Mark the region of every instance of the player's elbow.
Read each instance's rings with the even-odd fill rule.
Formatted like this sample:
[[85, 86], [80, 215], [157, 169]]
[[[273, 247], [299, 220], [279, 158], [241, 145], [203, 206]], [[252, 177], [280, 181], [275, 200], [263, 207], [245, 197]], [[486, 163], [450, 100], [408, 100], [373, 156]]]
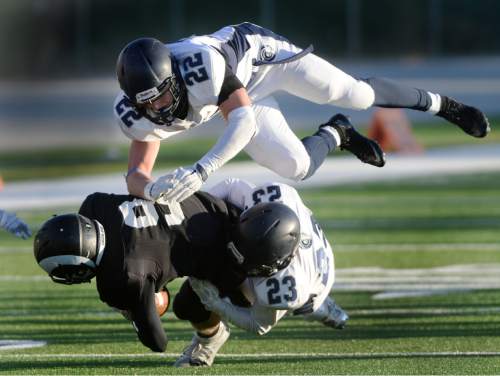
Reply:
[[254, 111], [251, 106], [242, 106], [234, 109], [229, 113], [227, 119], [228, 125], [234, 127], [241, 138], [244, 138], [249, 140], [253, 138], [257, 130], [257, 123]]
[[148, 340], [144, 341], [145, 340], [141, 339], [141, 342], [147, 347], [154, 352], [165, 352], [167, 345], [167, 341], [166, 337], [162, 338], [152, 338]]
[[[162, 330], [152, 331], [152, 332], [144, 330], [138, 330], [137, 333], [139, 339], [143, 345], [147, 347], [154, 352], [164, 352], [166, 349], [168, 341], [165, 332]], [[134, 327], [137, 326], [133, 322]]]
[[160, 344], [154, 344], [149, 348], [154, 352], [165, 352], [167, 344], [166, 340], [165, 342], [164, 342]]
[[134, 169], [129, 171], [126, 177], [126, 184], [128, 193], [132, 195], [140, 197], [144, 197], [144, 188], [148, 181], [147, 175], [146, 175], [138, 169]]

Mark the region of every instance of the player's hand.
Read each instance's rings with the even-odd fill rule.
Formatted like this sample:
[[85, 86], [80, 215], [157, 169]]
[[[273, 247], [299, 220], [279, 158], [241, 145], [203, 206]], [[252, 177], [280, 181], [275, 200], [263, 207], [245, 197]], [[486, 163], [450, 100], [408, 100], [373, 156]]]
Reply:
[[177, 169], [171, 174], [172, 176], [171, 180], [173, 187], [164, 192], [161, 197], [164, 200], [168, 202], [180, 202], [187, 198], [197, 191], [201, 188], [205, 180], [200, 172], [196, 169], [195, 165], [190, 167], [181, 167]]
[[162, 195], [170, 190], [174, 188], [175, 182], [175, 177], [173, 173], [165, 175], [158, 178], [156, 181], [150, 182], [145, 186], [144, 191], [144, 197], [149, 200], [153, 201], [157, 201]]
[[1, 227], [18, 237], [25, 239], [29, 238], [31, 236], [31, 232], [29, 228], [26, 223], [25, 223], [15, 215], [15, 214], [3, 211], [0, 211], [0, 227]]
[[211, 311], [215, 311], [222, 300], [219, 295], [219, 290], [211, 282], [204, 280], [200, 280], [191, 276], [189, 279], [191, 286], [198, 296], [205, 307], [207, 309]]

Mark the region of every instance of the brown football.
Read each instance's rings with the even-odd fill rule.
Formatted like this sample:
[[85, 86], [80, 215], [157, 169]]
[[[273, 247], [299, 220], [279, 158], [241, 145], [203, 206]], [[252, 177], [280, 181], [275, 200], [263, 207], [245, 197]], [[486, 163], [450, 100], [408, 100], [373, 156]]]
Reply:
[[159, 316], [163, 316], [168, 309], [170, 301], [170, 296], [168, 291], [166, 288], [157, 293], [155, 293], [155, 303], [157, 312]]

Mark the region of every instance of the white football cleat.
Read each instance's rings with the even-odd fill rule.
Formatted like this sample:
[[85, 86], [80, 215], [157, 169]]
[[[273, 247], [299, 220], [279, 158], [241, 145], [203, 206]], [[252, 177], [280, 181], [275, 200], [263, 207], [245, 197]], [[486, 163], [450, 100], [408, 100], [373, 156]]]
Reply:
[[348, 314], [338, 305], [337, 305], [335, 301], [329, 297], [324, 301], [327, 305], [328, 309], [328, 316], [321, 322], [326, 326], [328, 326], [337, 329], [343, 329], [346, 325], [349, 318]]
[[331, 327], [337, 329], [343, 329], [346, 325], [349, 318], [348, 314], [338, 305], [336, 303], [334, 299], [327, 297], [320, 307], [313, 312], [312, 313], [304, 314], [304, 319], [311, 321], [318, 321], [322, 323], [326, 326]]
[[200, 337], [196, 332], [190, 344], [185, 348], [182, 354], [176, 361], [174, 364], [175, 367], [210, 366], [213, 364], [216, 355], [219, 350], [224, 344], [230, 336], [230, 332], [229, 328], [225, 323], [221, 321], [217, 333], [211, 337], [207, 338]]

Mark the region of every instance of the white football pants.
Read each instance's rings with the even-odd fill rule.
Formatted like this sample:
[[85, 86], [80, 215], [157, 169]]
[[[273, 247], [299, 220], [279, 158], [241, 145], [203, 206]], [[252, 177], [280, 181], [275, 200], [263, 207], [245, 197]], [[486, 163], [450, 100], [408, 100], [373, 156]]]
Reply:
[[[306, 176], [310, 163], [310, 158], [304, 146], [289, 126], [272, 94], [278, 91], [285, 91], [293, 95], [318, 104], [328, 104], [340, 107], [355, 109], [366, 109], [374, 103], [374, 91], [367, 83], [357, 80], [316, 55], [310, 53], [298, 60], [282, 64], [260, 66], [258, 76], [262, 75], [256, 84], [248, 86], [249, 95], [252, 100], [257, 122], [257, 130], [256, 134], [249, 144], [244, 149], [257, 163], [274, 171], [283, 177], [298, 181]], [[292, 52], [301, 51], [292, 45], [283, 42]]]

